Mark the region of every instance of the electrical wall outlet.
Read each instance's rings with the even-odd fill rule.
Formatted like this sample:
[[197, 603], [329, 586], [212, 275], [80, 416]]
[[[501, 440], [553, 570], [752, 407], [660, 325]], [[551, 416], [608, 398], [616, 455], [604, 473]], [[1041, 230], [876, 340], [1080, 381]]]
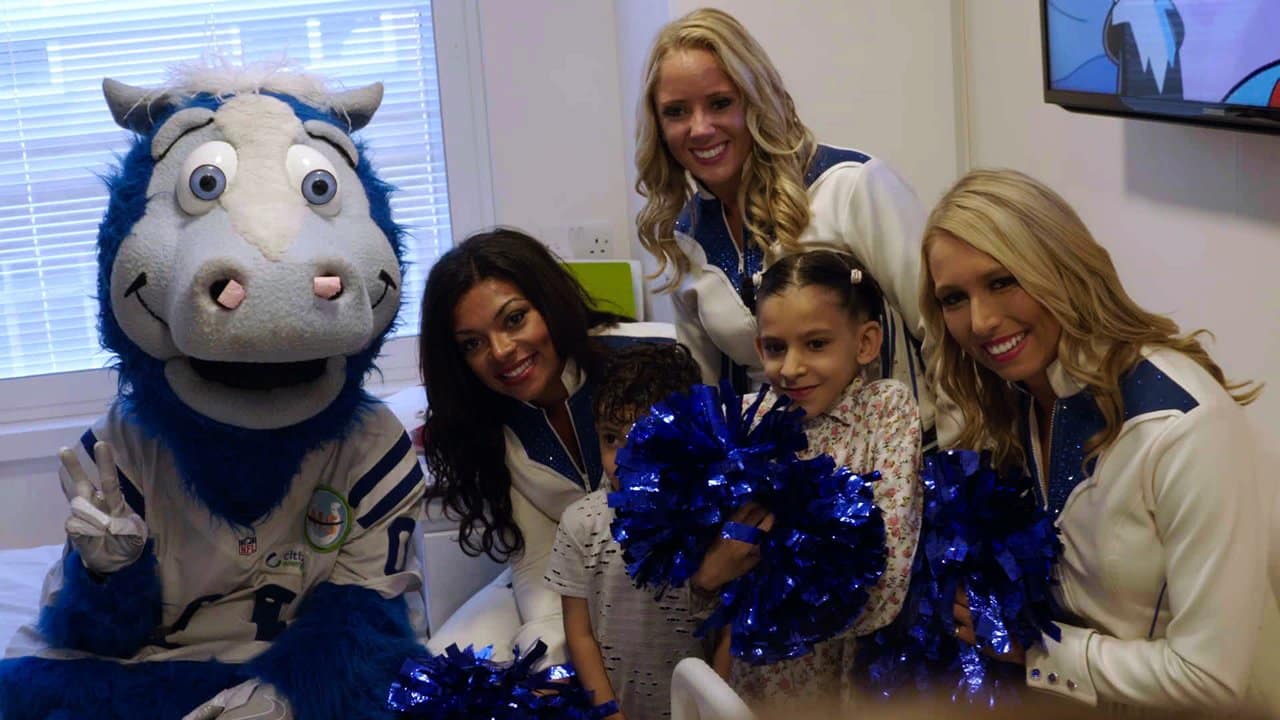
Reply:
[[569, 226], [568, 234], [569, 244], [573, 257], [580, 259], [607, 259], [625, 256], [618, 253], [612, 234], [612, 225], [607, 222], [593, 222]]

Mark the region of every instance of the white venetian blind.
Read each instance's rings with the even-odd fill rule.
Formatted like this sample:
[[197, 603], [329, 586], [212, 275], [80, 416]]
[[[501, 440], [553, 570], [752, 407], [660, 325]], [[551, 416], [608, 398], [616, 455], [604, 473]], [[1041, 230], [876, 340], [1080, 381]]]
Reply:
[[360, 133], [382, 178], [399, 188], [392, 200], [394, 218], [409, 229], [408, 256], [415, 270], [406, 275], [401, 333], [415, 333], [423, 272], [451, 242], [439, 92], [430, 0], [210, 0], [185, 4], [164, 0], [1, 0], [0, 5], [0, 379], [101, 367], [108, 359], [98, 346], [97, 323], [95, 236], [107, 202], [106, 187], [99, 178], [127, 148], [129, 134], [114, 124], [100, 90], [104, 76], [147, 88], [163, 83], [167, 67], [214, 54], [238, 63], [287, 59], [348, 89], [381, 80], [387, 95], [372, 123]]

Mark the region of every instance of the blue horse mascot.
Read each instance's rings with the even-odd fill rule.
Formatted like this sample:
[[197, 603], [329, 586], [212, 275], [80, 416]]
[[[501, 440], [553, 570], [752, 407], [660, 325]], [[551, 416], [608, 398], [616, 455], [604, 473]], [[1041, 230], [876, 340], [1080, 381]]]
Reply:
[[101, 342], [116, 356], [119, 396], [74, 449], [62, 449], [60, 477], [70, 504], [66, 549], [47, 579], [37, 628], [49, 649], [0, 663], [0, 715], [9, 720], [64, 718], [384, 718], [386, 692], [403, 659], [419, 650], [414, 627], [420, 620], [422, 578], [413, 540], [425, 493], [424, 477], [405, 432], [390, 411], [361, 389], [400, 306], [403, 231], [391, 220], [387, 185], [376, 176], [354, 132], [367, 125], [382, 101], [381, 83], [336, 93], [317, 78], [285, 68], [181, 67], [164, 88], [152, 91], [105, 79], [103, 92], [116, 122], [136, 135], [108, 182], [111, 197], [98, 237]]

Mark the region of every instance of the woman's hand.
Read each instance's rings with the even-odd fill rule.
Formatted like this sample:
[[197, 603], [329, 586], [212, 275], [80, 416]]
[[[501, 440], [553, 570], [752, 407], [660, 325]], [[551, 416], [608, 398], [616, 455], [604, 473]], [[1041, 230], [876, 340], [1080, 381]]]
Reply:
[[[694, 589], [706, 593], [716, 592], [724, 585], [749, 572], [760, 560], [759, 542], [750, 542], [718, 536], [705, 554], [700, 566], [691, 579]], [[754, 502], [747, 502], [735, 512], [728, 522], [755, 528], [762, 532], [771, 531], [775, 516], [764, 507]]]
[[[976, 634], [965, 587], [962, 583], [957, 589], [953, 605], [953, 616], [955, 623], [955, 637], [962, 642], [971, 645], [977, 645]], [[996, 660], [1021, 665], [1026, 665], [1025, 650], [1016, 639], [1010, 637], [1010, 643], [1011, 647], [1008, 653], [1002, 654], [997, 654], [990, 648], [982, 648], [982, 653]]]

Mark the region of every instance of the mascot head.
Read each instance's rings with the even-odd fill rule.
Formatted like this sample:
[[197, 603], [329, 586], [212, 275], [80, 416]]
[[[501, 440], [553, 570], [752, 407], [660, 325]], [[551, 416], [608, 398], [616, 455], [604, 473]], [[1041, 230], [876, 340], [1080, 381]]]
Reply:
[[124, 410], [173, 453], [185, 485], [217, 515], [237, 523], [249, 523], [279, 504], [305, 453], [352, 430], [369, 398], [360, 388], [398, 312], [402, 272], [401, 230], [390, 219], [387, 186], [375, 177], [362, 145], [349, 135], [369, 122], [382, 100], [381, 83], [342, 92], [330, 92], [319, 79], [279, 68], [187, 68], [177, 71], [169, 85], [152, 91], [105, 79], [104, 94], [117, 124], [136, 133], [133, 145], [108, 183], [112, 197], [98, 237], [100, 322], [103, 345], [116, 355]]

